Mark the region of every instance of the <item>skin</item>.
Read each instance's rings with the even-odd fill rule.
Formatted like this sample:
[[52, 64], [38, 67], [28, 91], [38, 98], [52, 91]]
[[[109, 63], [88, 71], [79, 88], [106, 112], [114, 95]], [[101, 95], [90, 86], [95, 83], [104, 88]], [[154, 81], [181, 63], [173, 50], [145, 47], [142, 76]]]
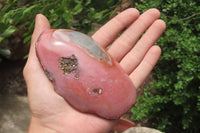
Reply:
[[[81, 113], [73, 108], [60, 96], [55, 92], [53, 86], [44, 73], [36, 56], [35, 47], [35, 43], [40, 33], [50, 28], [50, 24], [45, 16], [38, 14], [36, 18], [35, 28], [32, 37], [31, 45], [28, 59], [23, 72], [27, 84], [28, 92], [28, 96], [31, 113], [31, 121], [29, 129], [29, 133], [63, 133], [67, 132], [74, 133], [80, 132], [87, 133], [105, 133], [111, 130], [117, 121], [118, 120], [107, 120], [91, 114]], [[140, 86], [145, 80], [155, 65], [159, 58], [162, 50], [154, 44], [164, 31], [166, 27], [164, 21], [160, 20], [160, 12], [156, 9], [150, 9], [140, 15], [137, 9], [131, 8], [124, 11], [112, 19], [100, 28], [92, 37], [95, 41], [105, 48], [111, 45], [108, 50], [108, 51], [121, 66], [131, 79], [136, 88], [139, 88]], [[121, 32], [120, 36], [117, 35]]]

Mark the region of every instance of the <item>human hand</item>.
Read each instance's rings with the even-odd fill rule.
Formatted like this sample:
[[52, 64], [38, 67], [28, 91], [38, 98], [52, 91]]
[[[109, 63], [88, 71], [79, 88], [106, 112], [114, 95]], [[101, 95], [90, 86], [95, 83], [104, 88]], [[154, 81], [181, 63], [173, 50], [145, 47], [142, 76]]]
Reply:
[[[29, 103], [31, 111], [31, 122], [29, 132], [43, 132], [41, 133], [49, 132], [47, 133], [56, 132], [74, 132], [99, 133], [106, 132], [110, 131], [116, 122], [117, 121], [111, 120], [107, 120], [91, 114], [82, 113], [78, 111], [73, 108], [61, 97], [55, 93], [52, 83], [48, 79], [44, 73], [36, 55], [35, 48], [35, 43], [40, 33], [48, 29], [50, 29], [50, 25], [47, 19], [42, 15], [37, 15], [35, 27], [34, 32], [32, 38], [30, 51], [28, 60], [26, 65], [24, 69], [24, 76], [27, 84], [28, 92]], [[159, 11], [155, 9], [151, 9], [140, 15], [136, 9], [131, 8], [126, 10], [111, 20], [96, 32], [92, 37], [95, 41], [105, 48], [109, 45], [112, 44], [108, 50], [112, 57], [113, 56], [115, 60], [119, 62], [121, 66], [130, 77], [132, 80], [137, 89], [144, 81], [153, 68], [159, 58], [161, 51], [159, 47], [154, 45], [157, 39], [158, 39], [165, 29], [165, 23], [161, 20], [157, 20], [160, 16]], [[126, 28], [126, 29], [117, 39], [116, 36]], [[144, 34], [141, 38], [141, 36], [144, 32]]]

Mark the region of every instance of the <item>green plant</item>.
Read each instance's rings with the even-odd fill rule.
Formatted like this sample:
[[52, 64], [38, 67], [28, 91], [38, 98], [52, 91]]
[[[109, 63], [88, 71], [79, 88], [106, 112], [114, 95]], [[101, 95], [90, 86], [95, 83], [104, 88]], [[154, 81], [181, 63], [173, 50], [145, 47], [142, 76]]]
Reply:
[[167, 25], [167, 30], [157, 43], [162, 49], [163, 53], [159, 61], [152, 74], [155, 81], [151, 83], [151, 87], [145, 89], [144, 95], [140, 96], [137, 103], [133, 109], [132, 107], [132, 120], [136, 121], [138, 120], [147, 119], [150, 126], [155, 127], [163, 131], [168, 132], [179, 132], [196, 133], [200, 132], [200, 126], [199, 128], [200, 120], [200, 33], [200, 3], [195, 0], [188, 1], [186, 0], [157, 0], [153, 1], [147, 0], [142, 0], [138, 3], [134, 3], [139, 10], [144, 11], [148, 9], [153, 7], [157, 8], [161, 11], [162, 15], [161, 15]]
[[121, 1], [119, 0], [103, 0], [100, 2], [97, 0], [33, 0], [35, 1], [29, 0], [1, 0], [0, 3], [2, 7], [0, 11], [0, 49], [9, 43], [10, 38], [15, 32], [19, 32], [24, 44], [30, 44], [31, 35], [33, 31], [34, 25], [35, 20], [34, 19], [35, 15], [39, 13], [44, 14], [49, 20], [51, 24], [52, 28], [63, 28], [67, 29], [68, 28], [77, 30], [86, 33], [93, 29], [93, 23], [102, 23], [109, 17], [114, 13], [114, 9], [116, 5]]

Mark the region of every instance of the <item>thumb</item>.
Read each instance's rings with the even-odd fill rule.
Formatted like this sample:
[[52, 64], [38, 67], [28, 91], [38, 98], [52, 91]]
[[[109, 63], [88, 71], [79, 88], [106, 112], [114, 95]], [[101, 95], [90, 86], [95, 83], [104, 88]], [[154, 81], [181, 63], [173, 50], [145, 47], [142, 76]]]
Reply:
[[[44, 72], [36, 55], [35, 44], [40, 34], [46, 30], [50, 29], [50, 25], [49, 22], [46, 17], [40, 14], [39, 13], [36, 17], [36, 19], [34, 31], [32, 37], [31, 44], [30, 48], [29, 55], [27, 62], [24, 68], [23, 73], [27, 86], [28, 92], [28, 96], [31, 108], [34, 109], [34, 105], [40, 105], [41, 101], [48, 103], [49, 100], [48, 97], [55, 96], [52, 85], [46, 76]], [[53, 89], [48, 89], [51, 88]], [[49, 98], [52, 99], [54, 98]]]
[[28, 81], [34, 82], [37, 78], [38, 80], [38, 73], [39, 75], [43, 74], [43, 71], [41, 67], [38, 59], [36, 55], [35, 46], [35, 44], [38, 38], [41, 33], [48, 29], [50, 29], [50, 25], [49, 22], [46, 17], [41, 14], [37, 14], [39, 15], [36, 15], [36, 19], [34, 31], [32, 36], [30, 49], [29, 54], [29, 56], [26, 64], [24, 68], [23, 75], [24, 73], [24, 77], [27, 83], [27, 86], [30, 82]]
[[33, 53], [34, 55], [35, 53], [35, 44], [38, 38], [41, 33], [48, 29], [50, 29], [50, 25], [48, 19], [44, 16], [41, 14], [37, 14], [36, 17], [35, 27], [34, 30], [31, 41], [31, 45], [29, 55], [31, 58]]

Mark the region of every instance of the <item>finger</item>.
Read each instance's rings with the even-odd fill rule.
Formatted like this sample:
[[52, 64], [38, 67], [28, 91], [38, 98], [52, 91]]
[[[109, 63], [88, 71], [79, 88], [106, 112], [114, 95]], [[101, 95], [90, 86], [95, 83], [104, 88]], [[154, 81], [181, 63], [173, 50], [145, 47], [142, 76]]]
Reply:
[[[43, 78], [41, 77], [45, 77], [41, 74], [43, 74], [41, 67], [36, 55], [35, 49], [35, 45], [36, 41], [41, 33], [46, 30], [50, 28], [50, 25], [46, 17], [40, 14], [39, 13], [36, 17], [35, 28], [32, 37], [30, 49], [29, 54], [28, 60], [25, 66], [24, 71], [24, 76], [27, 83], [27, 85], [32, 84], [39, 84], [34, 82], [38, 81], [38, 77]], [[39, 75], [41, 76], [38, 76]]]
[[122, 30], [129, 25], [134, 21], [136, 20], [139, 15], [139, 13], [137, 9], [133, 8], [129, 8], [118, 15], [108, 22], [95, 33], [92, 37], [95, 41], [103, 47], [105, 48], [107, 46], [114, 40], [121, 30]]
[[121, 60], [120, 64], [122, 68], [126, 71], [126, 73], [130, 74], [138, 65], [142, 60], [144, 57], [146, 53], [149, 49], [158, 39], [164, 31], [166, 27], [165, 24], [165, 22], [161, 20], [156, 20], [150, 27], [142, 37], [137, 43], [133, 49]]
[[35, 44], [40, 34], [44, 31], [48, 29], [50, 29], [50, 25], [46, 17], [41, 14], [37, 14], [36, 17], [36, 19], [34, 31], [32, 36], [30, 49], [29, 53], [29, 57], [32, 58], [32, 56], [36, 53], [34, 52], [35, 50]]
[[[28, 96], [31, 110], [33, 111], [32, 113], [37, 115], [37, 112], [40, 112], [45, 110], [46, 109], [52, 108], [56, 107], [53, 105], [61, 106], [62, 103], [63, 105], [64, 100], [59, 96], [55, 93], [53, 86], [50, 81], [49, 81], [42, 68], [36, 55], [35, 46], [35, 44], [38, 38], [41, 33], [48, 29], [50, 29], [50, 25], [46, 17], [40, 14], [36, 16], [35, 28], [32, 36], [31, 49], [30, 47], [29, 57], [27, 62], [24, 68], [23, 74], [27, 85], [28, 91]], [[60, 102], [56, 103], [58, 101], [56, 101], [57, 99]], [[55, 96], [56, 98], [56, 100], [55, 101]]]
[[131, 73], [129, 77], [130, 77], [133, 82], [133, 83], [137, 89], [138, 88], [141, 86], [141, 85], [145, 80], [150, 73], [153, 68], [158, 60], [160, 56], [161, 52], [161, 51], [160, 47], [159, 47], [155, 45], [156, 46], [152, 46], [147, 53], [142, 61], [135, 70]]
[[140, 37], [152, 23], [160, 17], [160, 12], [156, 9], [149, 9], [138, 18], [122, 35], [113, 43], [108, 51], [117, 61], [120, 61], [123, 57], [134, 45]]

